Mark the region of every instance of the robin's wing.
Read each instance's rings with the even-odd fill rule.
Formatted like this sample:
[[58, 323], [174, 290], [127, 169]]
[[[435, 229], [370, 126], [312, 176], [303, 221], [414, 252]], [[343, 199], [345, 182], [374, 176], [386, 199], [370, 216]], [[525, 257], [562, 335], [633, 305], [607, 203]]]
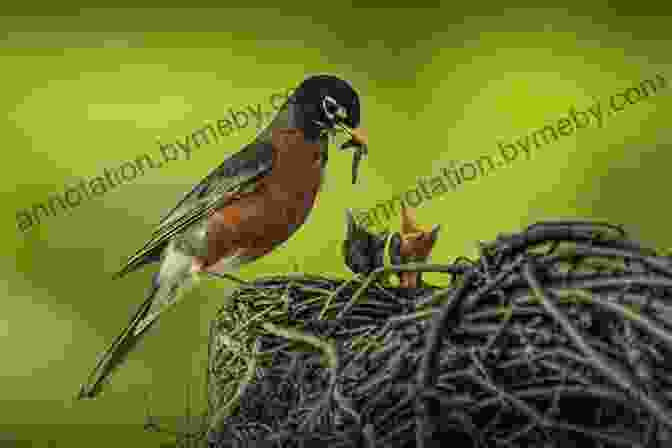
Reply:
[[273, 150], [271, 145], [274, 130], [291, 127], [289, 124], [288, 101], [286, 101], [277, 112], [272, 120], [257, 136], [254, 141], [227, 159], [210, 173], [179, 201], [177, 205], [162, 218], [155, 233], [159, 231], [166, 222], [181, 217], [184, 212], [189, 210], [193, 207], [193, 203], [214, 192], [224, 189], [234, 190], [238, 186], [254, 179], [258, 176], [265, 174], [271, 168]]
[[273, 147], [271, 141], [258, 139], [238, 152], [229, 157], [209, 174], [181, 199], [175, 207], [163, 217], [151, 237], [143, 247], [130, 257], [125, 265], [114, 277], [118, 278], [149, 262], [155, 261], [172, 237], [182, 232], [192, 224], [199, 221], [232, 200], [238, 194], [254, 188], [257, 180], [264, 176], [271, 170], [273, 158]]

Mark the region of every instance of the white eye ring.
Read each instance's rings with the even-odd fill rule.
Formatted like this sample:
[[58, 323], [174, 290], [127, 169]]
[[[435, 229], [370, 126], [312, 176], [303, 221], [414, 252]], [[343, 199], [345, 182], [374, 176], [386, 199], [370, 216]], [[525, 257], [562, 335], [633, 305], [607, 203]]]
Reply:
[[334, 121], [336, 117], [343, 120], [347, 119], [347, 113], [346, 109], [338, 104], [333, 98], [329, 96], [325, 96], [322, 102], [323, 111], [327, 117], [330, 121]]

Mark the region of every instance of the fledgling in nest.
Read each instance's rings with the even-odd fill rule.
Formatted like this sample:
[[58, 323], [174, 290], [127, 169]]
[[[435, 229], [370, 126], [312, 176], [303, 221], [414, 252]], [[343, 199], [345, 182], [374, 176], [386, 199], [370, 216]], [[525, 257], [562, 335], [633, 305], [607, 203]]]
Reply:
[[[401, 231], [392, 233], [387, 230], [377, 234], [371, 233], [357, 223], [354, 218], [351, 209], [346, 209], [346, 237], [342, 246], [342, 250], [345, 264], [353, 273], [366, 275], [377, 269], [387, 265], [397, 265], [411, 263], [422, 263], [427, 261], [433, 248], [436, 243], [441, 226], [436, 224], [431, 230], [427, 230], [417, 225], [415, 218], [402, 202], [401, 213]], [[398, 278], [400, 288], [417, 288], [423, 285], [420, 272], [400, 272], [392, 274]], [[391, 285], [390, 277], [384, 280], [387, 285]]]

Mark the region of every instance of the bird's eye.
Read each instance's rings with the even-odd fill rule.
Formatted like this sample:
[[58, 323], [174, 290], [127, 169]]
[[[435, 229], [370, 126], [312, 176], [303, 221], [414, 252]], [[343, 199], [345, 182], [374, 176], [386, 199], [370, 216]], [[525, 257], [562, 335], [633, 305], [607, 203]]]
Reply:
[[333, 98], [327, 96], [323, 98], [322, 106], [325, 114], [330, 120], [334, 120], [336, 118], [343, 120], [347, 118], [347, 112], [345, 108], [337, 103]]
[[338, 107], [337, 103], [333, 98], [329, 96], [325, 96], [323, 99], [323, 105], [324, 109], [329, 111], [334, 110]]

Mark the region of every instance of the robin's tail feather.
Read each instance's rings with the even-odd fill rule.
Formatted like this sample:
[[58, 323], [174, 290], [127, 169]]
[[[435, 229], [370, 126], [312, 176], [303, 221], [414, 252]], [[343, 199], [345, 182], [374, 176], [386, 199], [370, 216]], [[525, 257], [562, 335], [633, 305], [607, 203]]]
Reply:
[[151, 325], [145, 324], [141, 332], [136, 332], [140, 325], [144, 322], [159, 289], [154, 287], [147, 299], [142, 304], [128, 325], [109, 347], [99, 359], [96, 365], [88, 378], [86, 383], [82, 385], [77, 397], [78, 399], [91, 398], [95, 398], [100, 392], [103, 385], [116, 368], [124, 362], [130, 352], [139, 342]]
[[160, 315], [169, 308], [176, 304], [193, 283], [195, 279], [191, 273], [191, 257], [170, 250], [167, 255], [160, 272], [156, 273], [153, 278], [149, 294], [127, 326], [100, 358], [90, 375], [87, 381], [81, 388], [77, 398], [94, 398], [100, 393], [101, 389], [114, 370], [124, 362], [131, 350], [135, 348], [139, 342]]

